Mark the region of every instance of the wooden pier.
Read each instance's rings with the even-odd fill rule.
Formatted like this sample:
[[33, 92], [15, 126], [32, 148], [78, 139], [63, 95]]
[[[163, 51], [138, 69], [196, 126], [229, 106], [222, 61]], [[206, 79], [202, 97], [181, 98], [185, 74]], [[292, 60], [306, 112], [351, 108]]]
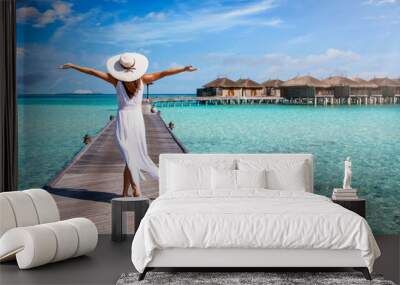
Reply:
[[[111, 229], [111, 208], [110, 199], [117, 197], [122, 193], [122, 185], [123, 171], [125, 164], [120, 155], [118, 147], [115, 139], [115, 131], [116, 121], [112, 119], [103, 129], [71, 162], [65, 169], [46, 185], [46, 189], [52, 194], [56, 201], [60, 210], [61, 218], [66, 219], [76, 217], [86, 217], [93, 221], [97, 226], [99, 233], [110, 233]], [[156, 114], [144, 114], [144, 118], [146, 127], [146, 136], [149, 154], [152, 160], [158, 165], [159, 153], [183, 153], [187, 151], [167, 127], [158, 113]], [[155, 199], [158, 195], [158, 182], [145, 174], [146, 180], [140, 185], [144, 196]]]
[[174, 97], [154, 98], [150, 99], [153, 105], [163, 107], [190, 106], [203, 104], [204, 105], [215, 105], [256, 104], [294, 104], [305, 105], [309, 104], [318, 105], [351, 105], [355, 104], [360, 105], [366, 105], [370, 104], [374, 105], [379, 104], [400, 104], [400, 94], [397, 94], [392, 97], [384, 97], [381, 95], [354, 95], [352, 94], [348, 97], [336, 97], [332, 94], [327, 95], [319, 94], [311, 97], [298, 97], [288, 98], [276, 96], [230, 96], [190, 96]]
[[152, 103], [157, 106], [180, 106], [198, 104], [202, 103], [206, 105], [211, 104], [209, 105], [246, 104], [265, 104], [270, 103], [274, 104], [283, 102], [284, 98], [276, 96], [252, 96], [248, 97], [240, 96], [242, 97], [232, 96], [184, 96], [180, 97], [176, 97], [154, 98], [151, 99]]

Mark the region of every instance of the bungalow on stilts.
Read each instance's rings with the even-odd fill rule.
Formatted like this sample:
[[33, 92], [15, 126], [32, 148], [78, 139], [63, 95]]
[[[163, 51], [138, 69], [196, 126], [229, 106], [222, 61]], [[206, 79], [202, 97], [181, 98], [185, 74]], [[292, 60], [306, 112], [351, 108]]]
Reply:
[[300, 76], [291, 79], [282, 83], [281, 88], [281, 96], [288, 100], [291, 103], [304, 103], [308, 104], [312, 103], [316, 105], [320, 103], [325, 105], [329, 104], [333, 104], [334, 95], [334, 91], [329, 85], [318, 79], [311, 76]]
[[241, 89], [241, 96], [246, 98], [249, 97], [261, 97], [262, 95], [263, 86], [253, 80], [249, 79], [240, 79], [236, 81], [236, 83]]
[[400, 88], [400, 84], [395, 80], [394, 80], [387, 78], [375, 78], [368, 81], [371, 83], [378, 85], [382, 92], [384, 103], [392, 104], [396, 101], [398, 97], [396, 97], [398, 89]]
[[263, 95], [266, 96], [280, 97], [280, 88], [283, 82], [284, 81], [277, 79], [273, 79], [275, 80], [268, 80], [260, 84], [264, 87]]
[[381, 88], [376, 84], [368, 81], [361, 78], [356, 77], [351, 79], [357, 84], [351, 88], [350, 96], [348, 104], [384, 104]]
[[240, 88], [236, 82], [228, 78], [224, 77], [220, 78], [218, 78], [206, 84], [201, 88], [197, 89], [197, 96], [203, 97], [204, 96], [212, 96], [233, 97], [240, 97], [241, 93], [241, 89]]

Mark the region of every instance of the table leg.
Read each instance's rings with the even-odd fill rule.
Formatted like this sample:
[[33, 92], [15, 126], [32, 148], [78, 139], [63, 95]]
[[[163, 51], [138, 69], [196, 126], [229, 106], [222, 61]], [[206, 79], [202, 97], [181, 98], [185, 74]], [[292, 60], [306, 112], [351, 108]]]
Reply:
[[121, 241], [123, 240], [122, 227], [123, 219], [122, 214], [123, 216], [122, 209], [122, 205], [118, 203], [112, 203], [112, 241]]
[[135, 234], [137, 230], [141, 221], [146, 213], [147, 210], [149, 206], [149, 203], [141, 203], [137, 205], [135, 205], [135, 211], [134, 209], [135, 215]]

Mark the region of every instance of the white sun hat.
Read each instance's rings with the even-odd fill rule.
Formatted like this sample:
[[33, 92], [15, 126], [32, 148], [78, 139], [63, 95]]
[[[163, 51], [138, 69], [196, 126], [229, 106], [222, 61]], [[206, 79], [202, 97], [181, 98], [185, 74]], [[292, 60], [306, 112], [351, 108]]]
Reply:
[[148, 66], [148, 59], [144, 55], [137, 53], [125, 53], [117, 55], [112, 57], [107, 60], [107, 70], [112, 76], [118, 80], [126, 82], [134, 81], [138, 79], [144, 75], [147, 70]]

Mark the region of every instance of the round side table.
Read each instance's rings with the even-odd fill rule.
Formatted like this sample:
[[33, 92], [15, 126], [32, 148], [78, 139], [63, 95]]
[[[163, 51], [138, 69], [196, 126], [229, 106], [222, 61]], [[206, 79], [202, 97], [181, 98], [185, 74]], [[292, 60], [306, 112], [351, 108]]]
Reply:
[[135, 221], [135, 233], [139, 226], [140, 222], [144, 216], [149, 206], [150, 202], [149, 198], [143, 197], [123, 197], [119, 198], [115, 198], [111, 200], [112, 210], [112, 241], [122, 241], [126, 239], [126, 230], [127, 226], [126, 215], [123, 213], [129, 211], [134, 211]]

